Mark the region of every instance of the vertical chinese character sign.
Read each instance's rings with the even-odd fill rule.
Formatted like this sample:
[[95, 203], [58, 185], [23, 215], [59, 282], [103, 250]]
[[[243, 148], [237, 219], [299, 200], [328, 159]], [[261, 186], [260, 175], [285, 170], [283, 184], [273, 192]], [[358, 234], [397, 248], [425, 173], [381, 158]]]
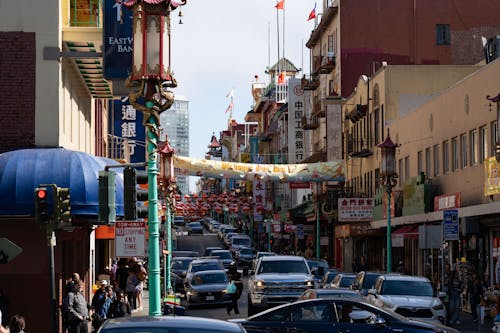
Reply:
[[253, 185], [253, 192], [254, 214], [254, 221], [262, 221], [263, 217], [261, 213], [265, 208], [266, 202], [266, 185], [264, 181], [258, 180], [254, 180]]
[[309, 101], [308, 96], [302, 88], [300, 79], [294, 78], [290, 78], [289, 80], [288, 103], [288, 140], [289, 144], [288, 151], [288, 163], [292, 164], [301, 162], [305, 157], [306, 152], [305, 150], [307, 141], [305, 136], [305, 132], [302, 128], [302, 117], [306, 116], [306, 111]]
[[127, 139], [129, 144], [130, 160], [131, 163], [138, 163], [146, 161], [145, 132], [146, 132], [143, 122], [143, 116], [142, 112], [138, 111], [131, 105], [127, 101], [123, 102], [122, 100], [113, 100], [114, 130], [114, 135], [123, 139]]

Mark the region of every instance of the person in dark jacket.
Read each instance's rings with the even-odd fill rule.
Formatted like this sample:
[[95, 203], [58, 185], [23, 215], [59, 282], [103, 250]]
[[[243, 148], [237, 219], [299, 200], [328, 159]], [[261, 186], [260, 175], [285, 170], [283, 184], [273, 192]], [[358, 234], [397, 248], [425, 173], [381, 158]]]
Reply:
[[112, 302], [110, 306], [107, 314], [107, 318], [114, 318], [131, 316], [131, 309], [130, 305], [126, 300], [124, 292], [120, 290], [119, 289], [116, 293], [116, 299]]
[[478, 307], [480, 303], [481, 299], [483, 295], [483, 286], [481, 281], [479, 278], [477, 273], [473, 273], [472, 278], [468, 285], [468, 290], [471, 308], [471, 313], [473, 318], [473, 322], [477, 324], [478, 316]]
[[89, 315], [90, 304], [87, 303], [83, 294], [83, 288], [82, 283], [79, 281], [74, 283], [73, 287], [73, 291], [68, 294], [68, 323], [69, 333], [88, 333], [88, 322], [90, 318]]

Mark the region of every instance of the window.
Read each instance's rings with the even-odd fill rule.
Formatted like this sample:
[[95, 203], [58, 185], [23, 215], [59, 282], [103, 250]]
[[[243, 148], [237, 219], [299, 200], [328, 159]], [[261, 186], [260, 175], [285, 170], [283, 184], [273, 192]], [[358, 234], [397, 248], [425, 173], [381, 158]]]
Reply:
[[420, 150], [417, 154], [417, 170], [419, 176], [423, 171], [423, 152], [421, 151]]
[[461, 167], [462, 169], [468, 166], [468, 160], [467, 141], [467, 135], [465, 134], [461, 134], [460, 136], [460, 140], [461, 160]]
[[470, 131], [469, 137], [470, 149], [470, 157], [471, 165], [476, 165], [478, 162], [477, 143], [477, 134], [478, 134], [476, 129]]
[[483, 126], [479, 128], [479, 136], [480, 134], [479, 141], [479, 163], [483, 163], [488, 156], [488, 151], [487, 134], [487, 130], [486, 126]]
[[434, 145], [433, 150], [434, 171], [434, 176], [438, 176], [440, 171], [440, 167], [439, 160], [440, 162], [439, 155], [439, 145]]
[[495, 152], [497, 139], [497, 123], [498, 122], [494, 121], [490, 124], [490, 134], [491, 132], [490, 140], [491, 144], [490, 145], [490, 155], [488, 156], [495, 156]]
[[452, 158], [452, 171], [457, 171], [455, 170], [459, 169], [459, 156], [458, 143], [458, 139], [459, 138], [455, 137], [451, 139]]
[[401, 187], [404, 181], [403, 176], [404, 176], [403, 171], [403, 161], [401, 158], [398, 162], [398, 172], [399, 176], [398, 178], [399, 182], [399, 186]]
[[443, 157], [443, 174], [445, 174], [449, 172], [449, 156], [448, 141], [443, 141], [442, 146], [443, 153], [442, 151]]
[[426, 148], [425, 151], [425, 173], [426, 177], [431, 177], [431, 150], [430, 148]]
[[404, 163], [405, 181], [409, 179], [410, 177], [410, 165], [409, 156], [406, 156], [404, 160]]
[[71, 0], [70, 5], [70, 25], [73, 26], [94, 27], [99, 26], [100, 1], [96, 0]]
[[374, 128], [375, 144], [377, 144], [381, 143], [380, 138], [380, 122], [379, 109], [376, 109], [374, 112]]
[[450, 45], [451, 40], [450, 39], [450, 25], [448, 24], [437, 24], [436, 27], [436, 45]]

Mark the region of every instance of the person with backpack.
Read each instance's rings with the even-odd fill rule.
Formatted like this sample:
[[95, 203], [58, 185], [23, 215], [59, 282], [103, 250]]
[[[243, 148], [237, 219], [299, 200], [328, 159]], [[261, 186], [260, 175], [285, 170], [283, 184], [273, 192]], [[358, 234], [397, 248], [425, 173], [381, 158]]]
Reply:
[[231, 302], [227, 307], [226, 309], [228, 316], [234, 308], [234, 314], [239, 314], [238, 301], [242, 293], [243, 289], [243, 285], [241, 279], [241, 274], [237, 272], [233, 275], [231, 275], [230, 282], [227, 287], [227, 292], [230, 298]]

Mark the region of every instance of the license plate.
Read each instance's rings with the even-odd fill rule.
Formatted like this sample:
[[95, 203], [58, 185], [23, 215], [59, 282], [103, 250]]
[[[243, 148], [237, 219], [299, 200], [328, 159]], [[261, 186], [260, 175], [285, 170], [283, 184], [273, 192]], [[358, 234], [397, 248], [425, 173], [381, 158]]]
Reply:
[[206, 296], [206, 300], [209, 301], [213, 301], [214, 300], [214, 296]]

